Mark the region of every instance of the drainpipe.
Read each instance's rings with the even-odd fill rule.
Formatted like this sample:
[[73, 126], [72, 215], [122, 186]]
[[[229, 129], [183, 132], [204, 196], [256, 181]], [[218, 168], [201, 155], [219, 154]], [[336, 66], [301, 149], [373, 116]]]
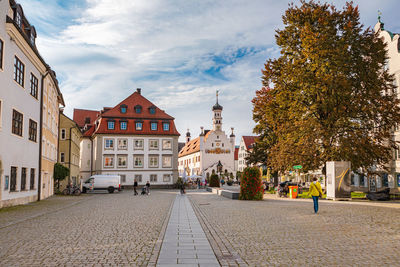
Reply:
[[46, 71], [45, 75], [41, 75], [41, 84], [40, 103], [40, 114], [39, 133], [39, 153], [38, 172], [38, 196], [37, 201], [40, 201], [41, 199], [41, 186], [42, 188], [41, 182], [42, 178], [41, 180], [42, 156], [42, 139], [43, 135], [42, 131], [43, 127], [43, 97], [44, 85], [44, 81], [45, 77], [50, 73], [47, 71]]
[[69, 158], [68, 163], [69, 169], [70, 171], [68, 184], [72, 183], [71, 182], [71, 149], [72, 137], [71, 132], [72, 134], [72, 128], [71, 126], [69, 133]]

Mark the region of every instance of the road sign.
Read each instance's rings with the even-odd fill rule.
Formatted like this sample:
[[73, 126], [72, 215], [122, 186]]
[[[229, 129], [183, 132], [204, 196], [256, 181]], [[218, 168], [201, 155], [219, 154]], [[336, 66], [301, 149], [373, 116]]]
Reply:
[[300, 165], [297, 165], [293, 166], [293, 169], [302, 169], [302, 166]]

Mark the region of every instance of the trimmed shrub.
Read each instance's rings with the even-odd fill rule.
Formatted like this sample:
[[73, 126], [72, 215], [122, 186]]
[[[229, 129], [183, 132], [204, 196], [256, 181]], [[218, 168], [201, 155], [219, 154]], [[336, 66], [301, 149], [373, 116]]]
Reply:
[[212, 187], [220, 187], [220, 183], [219, 178], [217, 174], [212, 174], [210, 177], [210, 181], [209, 186]]
[[261, 174], [259, 168], [255, 167], [248, 167], [244, 169], [240, 185], [240, 192], [239, 199], [242, 200], [262, 200], [263, 198], [263, 187], [261, 179]]

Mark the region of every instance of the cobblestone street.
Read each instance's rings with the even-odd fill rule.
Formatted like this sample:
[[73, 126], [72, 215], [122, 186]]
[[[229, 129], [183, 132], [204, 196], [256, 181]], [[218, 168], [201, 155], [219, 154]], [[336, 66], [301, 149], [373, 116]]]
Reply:
[[244, 201], [232, 200], [209, 193], [190, 193], [196, 213], [208, 222], [207, 227], [213, 231], [210, 242], [221, 263], [235, 265], [235, 254], [250, 266], [399, 266], [399, 261], [397, 255], [400, 248], [400, 209], [379, 207], [337, 202], [320, 202], [320, 212], [317, 216], [313, 214], [312, 202], [275, 200], [270, 199], [262, 201]]
[[[269, 199], [262, 201], [243, 201], [233, 200], [202, 191], [188, 191], [187, 197], [190, 201], [182, 207], [188, 211], [187, 215], [181, 215], [176, 211], [170, 215], [177, 191], [152, 191], [151, 196], [133, 196], [131, 191], [112, 194], [91, 194], [74, 197], [56, 196], [40, 202], [0, 210], [0, 266], [154, 266], [158, 263], [169, 263], [172, 257], [179, 262], [183, 256], [182, 264], [196, 261], [202, 266], [201, 262], [211, 262], [214, 253], [203, 252], [207, 245], [206, 236], [218, 261], [221, 266], [398, 266], [397, 253], [400, 249], [400, 209], [366, 205], [360, 203], [320, 202], [320, 214], [314, 216], [311, 201]], [[181, 257], [180, 247], [193, 250], [189, 238], [197, 251], [189, 251]], [[162, 241], [168, 224], [179, 230], [171, 229]], [[158, 258], [161, 249], [165, 252], [163, 257]], [[191, 213], [189, 202], [194, 207]], [[196, 233], [188, 237], [189, 231]], [[176, 244], [171, 244], [172, 240], [178, 240]], [[189, 259], [192, 253], [196, 259]], [[199, 226], [205, 231], [202, 235]], [[205, 256], [197, 255], [200, 251]]]
[[154, 191], [148, 196], [133, 196], [132, 191], [111, 194], [96, 194], [79, 197], [56, 197], [29, 205], [5, 209], [0, 211], [0, 266], [99, 266], [103, 265], [136, 266], [145, 266], [149, 263], [163, 225], [172, 203], [176, 196], [176, 192], [166, 191]]

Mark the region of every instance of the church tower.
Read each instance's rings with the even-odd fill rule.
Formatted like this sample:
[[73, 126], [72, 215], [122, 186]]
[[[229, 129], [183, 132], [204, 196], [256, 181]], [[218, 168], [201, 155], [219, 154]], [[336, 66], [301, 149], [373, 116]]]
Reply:
[[222, 112], [223, 108], [218, 102], [218, 89], [216, 92], [216, 103], [213, 107], [212, 109], [213, 113], [213, 130], [216, 131], [221, 131], [222, 127]]

